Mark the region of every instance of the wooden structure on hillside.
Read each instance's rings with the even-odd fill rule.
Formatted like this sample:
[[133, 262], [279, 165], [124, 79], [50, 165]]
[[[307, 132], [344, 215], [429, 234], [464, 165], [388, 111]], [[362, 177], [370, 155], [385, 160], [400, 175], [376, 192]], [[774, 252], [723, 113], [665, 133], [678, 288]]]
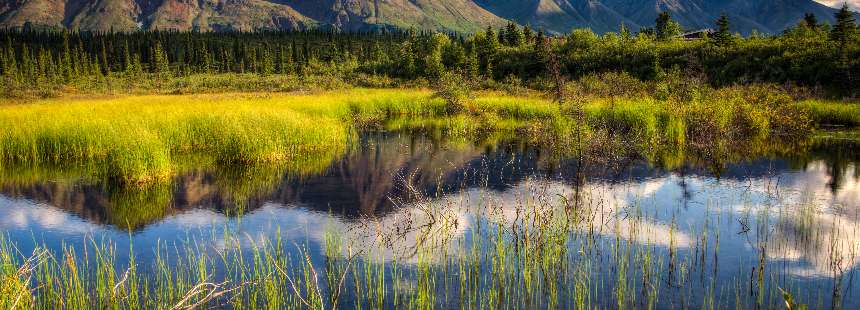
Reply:
[[707, 38], [713, 35], [716, 32], [710, 28], [701, 29], [680, 34], [675, 37], [680, 38], [684, 40], [698, 40]]

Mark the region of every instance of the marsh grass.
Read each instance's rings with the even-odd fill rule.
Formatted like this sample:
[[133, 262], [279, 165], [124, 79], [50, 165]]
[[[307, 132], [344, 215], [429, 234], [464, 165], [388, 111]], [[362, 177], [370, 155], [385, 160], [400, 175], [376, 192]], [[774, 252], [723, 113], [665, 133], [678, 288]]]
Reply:
[[449, 113], [445, 100], [426, 90], [380, 90], [356, 89], [336, 92], [279, 94], [235, 93], [172, 96], [157, 95], [84, 99], [56, 99], [0, 105], [0, 170], [13, 169], [17, 166], [38, 167], [91, 167], [94, 171], [92, 177], [117, 181], [126, 184], [148, 184], [168, 179], [180, 170], [180, 156], [203, 155], [217, 165], [251, 165], [270, 164], [291, 166], [294, 171], [311, 162], [312, 171], [317, 171], [347, 150], [359, 130], [373, 129], [418, 132], [463, 142], [488, 141], [515, 136], [538, 143], [551, 144], [560, 152], [574, 153], [583, 144], [573, 145], [574, 137], [601, 132], [621, 138], [652, 158], [665, 146], [674, 147], [690, 145], [693, 151], [710, 152], [730, 146], [743, 148], [743, 141], [767, 139], [772, 136], [798, 136], [808, 131], [810, 117], [818, 125], [837, 117], [850, 118], [852, 105], [805, 102], [793, 106], [783, 94], [766, 87], [718, 89], [709, 100], [694, 100], [687, 103], [621, 96], [589, 99], [580, 105], [586, 121], [581, 123], [570, 117], [573, 106], [558, 104], [540, 97], [519, 97], [491, 92], [483, 93], [470, 101], [468, 109], [456, 114]]
[[853, 127], [860, 126], [860, 104], [854, 103], [836, 101], [820, 100], [806, 100], [798, 103], [799, 106], [808, 111], [815, 123], [821, 126], [830, 126]]
[[177, 169], [176, 158], [188, 154], [208, 154], [218, 165], [274, 163], [315, 156], [337, 156], [344, 151], [351, 134], [350, 129], [335, 117], [324, 116], [310, 112], [299, 112], [301, 105], [316, 104], [314, 98], [302, 98], [282, 101], [277, 99], [195, 96], [183, 98], [145, 96], [110, 100], [87, 100], [4, 106], [0, 118], [3, 128], [0, 146], [4, 165], [74, 165], [97, 163], [99, 176], [118, 180], [124, 183], [149, 183], [167, 178]]

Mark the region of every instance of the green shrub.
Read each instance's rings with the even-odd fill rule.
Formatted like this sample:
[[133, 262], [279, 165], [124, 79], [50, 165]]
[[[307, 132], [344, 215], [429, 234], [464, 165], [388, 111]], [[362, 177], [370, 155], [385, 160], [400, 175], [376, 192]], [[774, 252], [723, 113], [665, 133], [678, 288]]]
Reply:
[[472, 94], [473, 86], [471, 81], [461, 74], [452, 72], [444, 72], [434, 84], [435, 96], [445, 100], [446, 106], [445, 111], [451, 115], [461, 113], [467, 110], [472, 101]]

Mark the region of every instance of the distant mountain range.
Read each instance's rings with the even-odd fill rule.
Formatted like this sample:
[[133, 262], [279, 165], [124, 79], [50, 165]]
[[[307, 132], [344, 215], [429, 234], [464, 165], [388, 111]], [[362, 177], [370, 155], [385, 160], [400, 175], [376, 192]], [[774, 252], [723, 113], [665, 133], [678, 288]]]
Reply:
[[472, 32], [491, 26], [501, 26], [511, 20], [556, 33], [563, 33], [575, 28], [590, 28], [599, 33], [618, 30], [622, 23], [631, 29], [653, 26], [657, 13], [668, 10], [682, 26], [688, 29], [710, 28], [721, 13], [729, 14], [735, 31], [747, 34], [755, 30], [765, 33], [777, 33], [797, 23], [806, 12], [817, 14], [820, 21], [832, 22], [835, 9], [811, 0], [0, 0], [0, 27], [30, 27], [126, 31], [162, 29], [213, 31], [272, 29], [292, 30], [319, 27], [331, 27], [347, 31], [397, 27], [402, 28], [412, 27], [443, 31]]

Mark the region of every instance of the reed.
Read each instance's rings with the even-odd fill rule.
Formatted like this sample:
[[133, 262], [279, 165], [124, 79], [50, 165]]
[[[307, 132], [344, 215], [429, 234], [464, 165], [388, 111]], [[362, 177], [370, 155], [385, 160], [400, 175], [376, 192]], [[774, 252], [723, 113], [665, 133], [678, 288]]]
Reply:
[[828, 100], [806, 100], [798, 103], [801, 108], [807, 110], [815, 123], [821, 126], [827, 125], [834, 126], [853, 127], [860, 126], [860, 104], [856, 103], [844, 102]]
[[[382, 89], [355, 89], [314, 93], [234, 93], [191, 95], [152, 95], [119, 97], [41, 100], [0, 105], [0, 171], [27, 170], [90, 171], [85, 177], [115, 181], [124, 184], [150, 184], [164, 181], [186, 168], [184, 157], [196, 157], [212, 165], [245, 166], [274, 165], [305, 173], [319, 172], [348, 150], [360, 130], [377, 129], [418, 133], [457, 143], [487, 143], [516, 136], [530, 143], [551, 144], [560, 152], [574, 152], [585, 145], [572, 143], [582, 140], [573, 136], [603, 135], [633, 146], [651, 157], [664, 157], [670, 165], [677, 156], [667, 150], [690, 144], [692, 151], [715, 153], [704, 149], [746, 148], [744, 142], [762, 140], [774, 136], [796, 136], [808, 133], [808, 126], [832, 123], [854, 125], [855, 105], [812, 101], [791, 104], [785, 96], [766, 87], [719, 89], [706, 101], [694, 100], [682, 103], [643, 97], [591, 98], [579, 105], [561, 104], [537, 96], [521, 97], [491, 92], [479, 93], [463, 113], [452, 115], [447, 111], [445, 101], [426, 90]], [[571, 116], [580, 112], [584, 113], [584, 123]]]

